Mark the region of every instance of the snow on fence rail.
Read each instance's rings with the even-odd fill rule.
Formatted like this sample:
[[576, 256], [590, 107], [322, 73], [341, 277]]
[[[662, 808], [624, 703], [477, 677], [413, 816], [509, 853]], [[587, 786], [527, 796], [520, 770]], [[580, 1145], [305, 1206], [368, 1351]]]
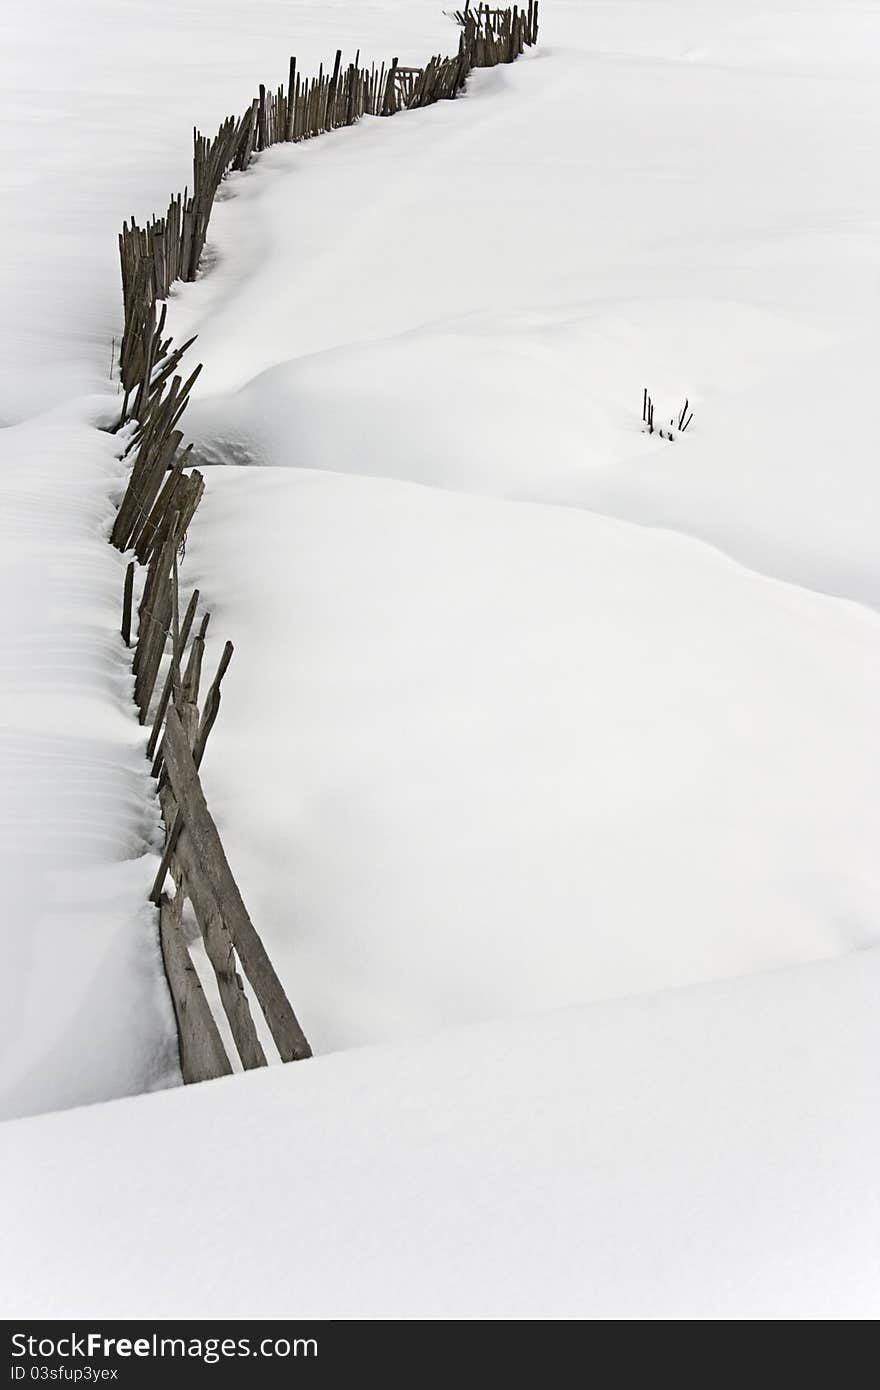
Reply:
[[[233, 653], [228, 642], [200, 713], [198, 699], [209, 613], [191, 640], [200, 596], [194, 591], [180, 620], [178, 560], [205, 488], [198, 470], [185, 471], [190, 451], [179, 425], [201, 366], [185, 377], [177, 371], [194, 338], [177, 347], [164, 335], [167, 295], [174, 281], [196, 278], [217, 190], [227, 172], [246, 169], [253, 155], [275, 143], [300, 141], [354, 123], [365, 114], [387, 116], [458, 96], [471, 69], [512, 62], [538, 39], [538, 1], [498, 10], [482, 5], [453, 13], [462, 30], [455, 56], [433, 56], [421, 69], [392, 63], [367, 69], [356, 60], [343, 69], [339, 50], [332, 67], [312, 78], [301, 77], [291, 57], [288, 86], [269, 93], [263, 85], [243, 116], [224, 121], [213, 140], [194, 130], [193, 189], [171, 199], [166, 213], [143, 226], [126, 222], [119, 237], [125, 321], [118, 364], [125, 397], [117, 428], [129, 430], [126, 452], [133, 464], [111, 533], [111, 544], [134, 555], [126, 571], [121, 634], [130, 646], [138, 564], [143, 568], [133, 668], [140, 723], [153, 719], [147, 751], [156, 778], [167, 840], [151, 898], [159, 909], [163, 959], [177, 1022], [182, 1073], [185, 1084], [230, 1073], [233, 1068], [186, 943], [184, 908], [190, 902], [238, 1055], [245, 1069], [267, 1064], [238, 965], [246, 975], [282, 1061], [308, 1058], [312, 1052], [242, 900], [200, 785], [199, 769], [220, 704], [220, 685]], [[170, 637], [171, 652], [158, 700], [154, 697]], [[165, 892], [169, 872], [177, 891]]]

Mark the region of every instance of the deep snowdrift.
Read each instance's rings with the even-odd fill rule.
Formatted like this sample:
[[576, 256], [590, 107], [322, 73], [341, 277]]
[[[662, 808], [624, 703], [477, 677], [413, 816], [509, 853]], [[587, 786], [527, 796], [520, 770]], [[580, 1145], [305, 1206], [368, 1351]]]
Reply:
[[290, 470], [214, 469], [184, 563], [188, 580], [216, 598], [213, 664], [227, 635], [238, 648], [204, 774], [207, 793], [249, 904], [316, 1050], [394, 1039], [448, 1024], [730, 974], [849, 950], [876, 940], [880, 620], [867, 610], [758, 577], [691, 540], [570, 509], [500, 502], [400, 483]]

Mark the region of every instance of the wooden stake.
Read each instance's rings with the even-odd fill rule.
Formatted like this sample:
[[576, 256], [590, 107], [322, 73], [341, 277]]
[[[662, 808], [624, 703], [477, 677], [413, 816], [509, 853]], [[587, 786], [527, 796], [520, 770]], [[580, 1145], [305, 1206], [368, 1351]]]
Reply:
[[124, 585], [123, 610], [121, 629], [121, 634], [126, 647], [131, 648], [131, 627], [133, 596], [133, 589], [135, 570], [135, 562], [131, 561], [127, 566]]

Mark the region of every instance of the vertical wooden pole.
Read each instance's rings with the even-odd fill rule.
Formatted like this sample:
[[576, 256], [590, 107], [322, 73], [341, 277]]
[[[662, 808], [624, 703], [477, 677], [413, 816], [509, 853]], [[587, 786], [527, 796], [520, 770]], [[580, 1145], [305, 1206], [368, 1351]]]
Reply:
[[121, 629], [122, 638], [127, 648], [131, 647], [131, 627], [133, 596], [133, 588], [135, 569], [135, 562], [131, 561], [127, 566], [124, 585], [123, 610]]

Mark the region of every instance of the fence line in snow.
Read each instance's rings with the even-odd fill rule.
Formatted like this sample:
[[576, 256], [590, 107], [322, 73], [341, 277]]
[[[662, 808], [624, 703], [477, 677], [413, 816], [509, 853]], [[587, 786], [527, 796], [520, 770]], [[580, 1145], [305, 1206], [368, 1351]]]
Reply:
[[[196, 629], [200, 595], [195, 589], [181, 619], [177, 560], [188, 523], [203, 492], [203, 481], [195, 470], [177, 489], [186, 493], [179, 509], [164, 517], [163, 529], [152, 537], [139, 608], [138, 633], [134, 652], [135, 698], [142, 725], [153, 715], [147, 748], [166, 830], [166, 844], [151, 896], [160, 911], [160, 937], [163, 959], [178, 1027], [181, 1069], [185, 1083], [229, 1074], [233, 1069], [187, 946], [185, 908], [188, 901], [209, 961], [235, 1048], [245, 1069], [266, 1065], [267, 1059], [253, 1020], [248, 995], [238, 969], [239, 962], [267, 1024], [279, 1058], [287, 1062], [311, 1056], [310, 1047], [240, 895], [202, 789], [199, 770], [220, 706], [221, 684], [234, 652], [227, 641], [216, 672], [199, 710], [202, 671], [210, 613], [204, 613]], [[136, 560], [127, 566], [123, 605], [122, 634], [130, 644]], [[160, 689], [159, 671], [170, 642], [167, 667]], [[169, 872], [176, 890], [172, 896], [165, 891]]]
[[[118, 366], [125, 396], [117, 429], [127, 427], [131, 470], [109, 539], [120, 551], [133, 553], [124, 578], [122, 637], [131, 645], [136, 579], [141, 578], [133, 665], [134, 697], [142, 725], [153, 719], [148, 746], [165, 826], [166, 845], [151, 899], [159, 907], [162, 954], [177, 1021], [183, 1079], [187, 1083], [230, 1073], [232, 1066], [187, 945], [188, 901], [216, 978], [218, 992], [238, 1056], [245, 1068], [267, 1065], [238, 966], [242, 966], [282, 1061], [300, 1060], [312, 1052], [242, 900], [205, 799], [198, 772], [220, 704], [220, 685], [233, 653], [228, 642], [200, 713], [198, 701], [209, 613], [194, 633], [199, 594], [194, 591], [180, 620], [178, 560], [205, 487], [201, 473], [187, 468], [190, 451], [179, 425], [201, 366], [186, 376], [178, 369], [194, 338], [177, 347], [164, 334], [167, 296], [174, 281], [196, 278], [217, 190], [226, 173], [245, 170], [254, 155], [276, 143], [295, 142], [353, 124], [364, 115], [389, 116], [458, 96], [472, 69], [512, 62], [538, 40], [538, 0], [504, 9], [469, 5], [454, 15], [462, 30], [455, 56], [432, 56], [423, 68], [389, 64], [361, 68], [358, 56], [343, 69], [340, 50], [332, 66], [311, 79], [300, 75], [291, 57], [288, 85], [269, 92], [264, 85], [242, 116], [226, 118], [213, 140], [194, 130], [193, 190], [173, 197], [165, 213], [140, 228], [133, 218], [124, 225], [119, 239], [125, 319]], [[177, 891], [165, 892], [169, 872]], [[157, 699], [162, 662], [167, 666]]]
[[124, 311], [124, 327], [120, 352], [120, 375], [126, 392], [138, 391], [141, 406], [146, 383], [163, 357], [160, 328], [157, 334], [155, 303], [165, 299], [174, 280], [192, 281], [196, 276], [217, 191], [226, 172], [246, 170], [253, 155], [277, 143], [298, 142], [357, 122], [363, 115], [388, 116], [458, 96], [471, 70], [512, 62], [538, 38], [538, 0], [529, 0], [527, 6], [495, 11], [484, 5], [457, 13], [462, 29], [457, 53], [452, 57], [432, 56], [424, 68], [402, 67], [396, 57], [386, 66], [359, 67], [359, 55], [343, 69], [341, 51], [337, 51], [333, 66], [312, 79], [299, 75], [296, 59], [291, 57], [288, 86], [269, 92], [263, 84], [242, 117], [228, 116], [212, 140], [194, 129], [193, 188], [172, 198], [165, 213], [141, 227], [132, 219], [124, 224], [120, 237]]

